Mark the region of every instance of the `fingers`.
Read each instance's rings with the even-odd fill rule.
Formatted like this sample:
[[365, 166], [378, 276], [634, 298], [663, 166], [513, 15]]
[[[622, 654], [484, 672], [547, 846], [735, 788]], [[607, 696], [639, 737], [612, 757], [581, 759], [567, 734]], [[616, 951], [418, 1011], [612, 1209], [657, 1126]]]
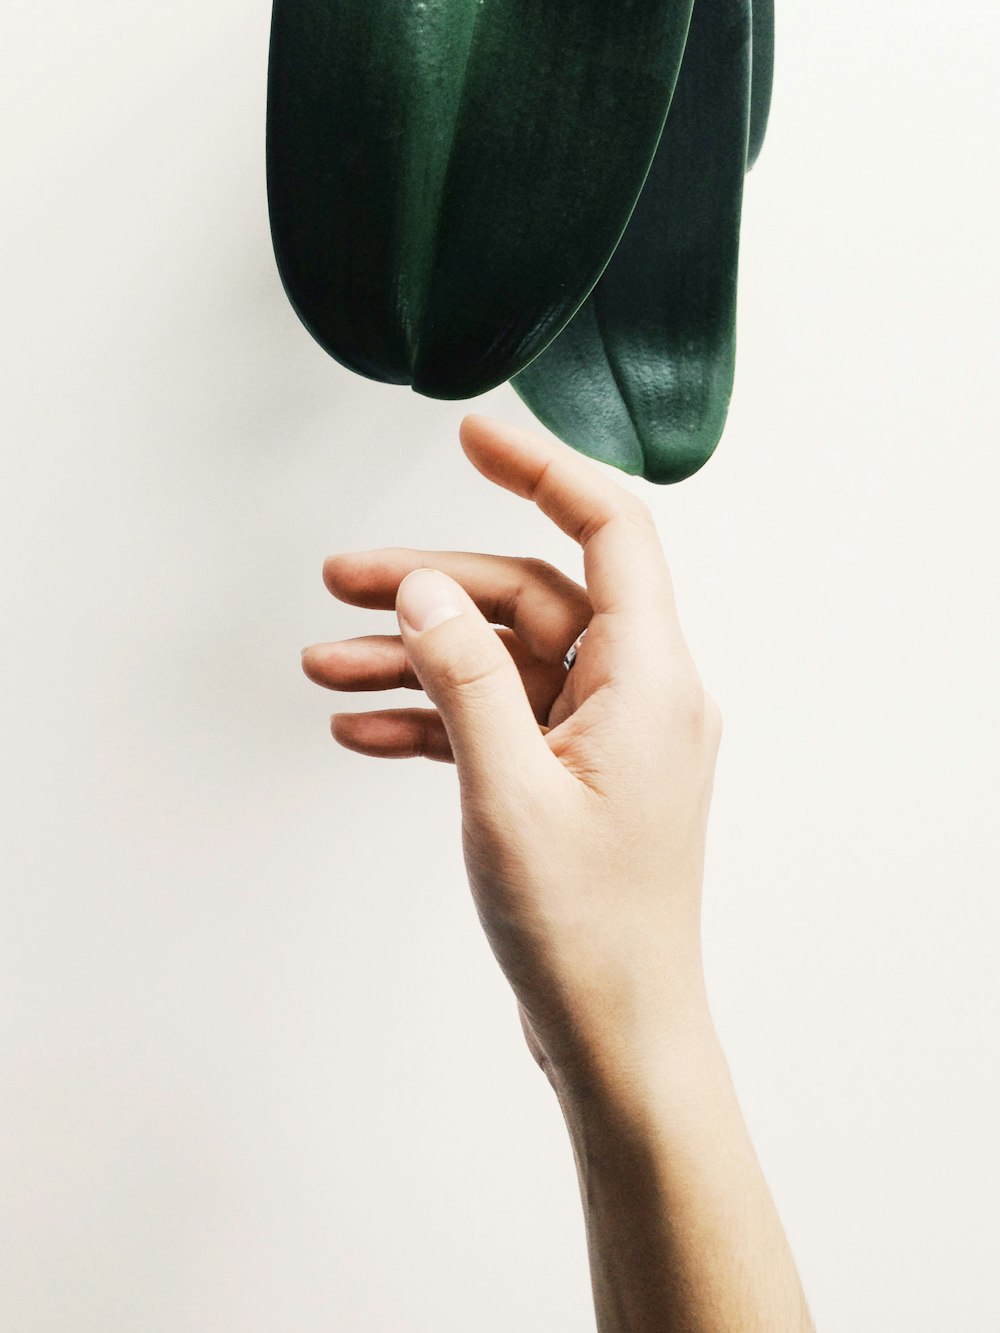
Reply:
[[381, 758], [405, 758], [422, 757], [455, 764], [455, 757], [442, 720], [437, 710], [412, 708], [363, 713], [336, 713], [331, 720], [331, 731], [338, 743], [355, 752]]
[[492, 418], [474, 414], [465, 417], [460, 428], [460, 441], [469, 459], [484, 476], [520, 496], [533, 500], [563, 531], [583, 546], [587, 591], [595, 615], [618, 619], [631, 644], [644, 641], [644, 630], [666, 627], [679, 635], [671, 579], [653, 519], [647, 505], [598, 470], [594, 463], [568, 446]]
[[591, 620], [592, 608], [586, 590], [559, 570], [541, 560], [463, 552], [432, 552], [403, 548], [386, 548], [379, 550], [338, 554], [328, 558], [324, 565], [324, 581], [331, 593], [347, 603], [378, 609], [394, 609], [397, 590], [405, 575], [422, 566], [437, 569], [459, 582], [489, 622], [510, 627], [530, 653], [541, 662], [560, 663], [571, 644]]
[[[325, 584], [336, 597], [353, 605], [396, 611], [404, 633], [315, 646], [302, 655], [306, 675], [329, 688], [355, 691], [423, 687], [438, 709], [336, 715], [333, 733], [345, 746], [393, 758], [417, 754], [455, 761], [470, 774], [479, 770], [486, 785], [501, 750], [510, 749], [510, 766], [530, 769], [528, 758], [535, 755], [526, 700], [543, 730], [548, 730], [567, 697], [579, 704], [608, 683], [635, 682], [671, 660], [690, 659], [677, 617], [670, 575], [650, 509], [579, 453], [555, 440], [482, 416], [465, 417], [459, 434], [465, 453], [484, 476], [536, 505], [583, 548], [586, 589], [544, 561], [471, 552], [430, 552], [398, 547], [333, 555], [324, 564]], [[417, 569], [439, 570], [457, 585], [453, 595], [467, 604], [469, 621], [415, 636], [398, 603], [402, 582]], [[585, 628], [589, 631], [579, 653], [567, 696], [563, 656]], [[486, 631], [495, 626], [510, 655], [497, 657], [496, 639]], [[489, 733], [486, 757], [474, 755], [480, 732]], [[448, 660], [435, 657], [448, 634]], [[459, 668], [453, 660], [461, 647], [469, 660]]]
[[[389, 636], [371, 635], [343, 641], [313, 645], [302, 652], [302, 668], [312, 682], [330, 689], [347, 692], [371, 692], [396, 688], [422, 689], [399, 635]], [[563, 664], [540, 663], [512, 630], [505, 628], [496, 631], [519, 669], [526, 693], [537, 721], [544, 723], [565, 679]]]
[[330, 725], [334, 737], [341, 745], [356, 752], [380, 758], [402, 758], [423, 757], [454, 764], [454, 755], [445, 729], [437, 709], [414, 709], [335, 714]]
[[312, 645], [302, 652], [302, 666], [305, 673], [315, 683], [330, 689], [356, 692], [403, 688], [417, 689], [421, 687], [403, 646], [400, 636], [382, 636], [370, 635], [349, 640]]

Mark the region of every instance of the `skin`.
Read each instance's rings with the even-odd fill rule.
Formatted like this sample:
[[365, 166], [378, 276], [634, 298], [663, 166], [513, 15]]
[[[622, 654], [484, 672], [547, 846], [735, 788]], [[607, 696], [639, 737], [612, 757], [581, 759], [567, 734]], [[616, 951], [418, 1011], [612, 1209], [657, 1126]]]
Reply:
[[[529, 500], [583, 547], [586, 587], [539, 559], [394, 548], [332, 555], [323, 566], [326, 585], [344, 603], [397, 611], [401, 634], [314, 645], [302, 654], [309, 679], [336, 691], [422, 688], [433, 706], [334, 714], [331, 731], [339, 743], [362, 754], [387, 758], [422, 756], [456, 764], [460, 783], [465, 861], [474, 902], [495, 956], [514, 992], [527, 1045], [558, 1097], [572, 1143], [584, 1211], [599, 1333], [810, 1333], [814, 1328], [787, 1240], [753, 1150], [709, 1011], [702, 967], [700, 917], [706, 831], [722, 723], [719, 708], [702, 684], [678, 622], [671, 579], [650, 509], [585, 457], [559, 442], [479, 415], [465, 417], [459, 435], [466, 457], [487, 479]], [[458, 613], [421, 631], [419, 611], [448, 601]], [[584, 628], [589, 631], [568, 674], [562, 657]]]

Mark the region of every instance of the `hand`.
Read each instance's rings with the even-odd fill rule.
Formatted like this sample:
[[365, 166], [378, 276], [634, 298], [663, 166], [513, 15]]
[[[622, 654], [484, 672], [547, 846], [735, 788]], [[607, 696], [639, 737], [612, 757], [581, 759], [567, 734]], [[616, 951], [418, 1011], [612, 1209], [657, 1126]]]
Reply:
[[[304, 671], [318, 683], [337, 690], [423, 689], [435, 708], [335, 714], [332, 734], [349, 749], [382, 757], [424, 756], [456, 763], [460, 782], [465, 860], [475, 904], [497, 960], [514, 990], [529, 1048], [554, 1085], [621, 1076], [630, 1063], [649, 1061], [670, 1032], [702, 1013], [700, 902], [706, 828], [721, 722], [718, 708], [703, 687], [679, 627], [667, 565], [649, 508], [568, 446], [482, 416], [467, 416], [459, 431], [464, 452], [484, 476], [534, 503], [583, 548], [587, 589], [541, 560], [483, 554], [395, 548], [331, 556], [323, 571], [332, 594], [350, 604], [397, 610], [401, 633], [313, 646], [303, 654]], [[583, 628], [590, 627], [568, 674], [562, 659]]]

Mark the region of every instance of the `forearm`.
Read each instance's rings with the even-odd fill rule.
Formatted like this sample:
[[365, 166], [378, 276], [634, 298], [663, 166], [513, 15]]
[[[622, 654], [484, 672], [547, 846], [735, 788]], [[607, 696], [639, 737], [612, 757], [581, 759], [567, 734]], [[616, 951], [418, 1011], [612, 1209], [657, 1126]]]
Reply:
[[814, 1327], [784, 1232], [744, 1123], [727, 1065], [706, 1008], [696, 1007], [675, 1032], [663, 1032], [654, 1061], [646, 1049], [612, 1060], [588, 1086], [554, 1083], [570, 1134], [579, 1175], [599, 1333], [813, 1333]]

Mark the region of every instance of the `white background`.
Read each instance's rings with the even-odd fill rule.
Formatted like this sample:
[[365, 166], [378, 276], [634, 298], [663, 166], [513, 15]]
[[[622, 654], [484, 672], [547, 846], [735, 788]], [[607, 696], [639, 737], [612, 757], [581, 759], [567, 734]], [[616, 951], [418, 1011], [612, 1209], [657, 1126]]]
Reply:
[[[2, 655], [3, 887], [0, 910], [0, 1325], [13, 1333], [509, 1333], [572, 1333], [594, 1327], [576, 1177], [558, 1105], [525, 1048], [512, 998], [481, 933], [463, 876], [454, 768], [353, 756], [328, 737], [329, 712], [409, 698], [327, 695], [299, 674], [304, 644], [396, 629], [393, 614], [344, 607], [322, 589], [326, 553], [392, 544], [541, 555], [581, 577], [580, 553], [536, 508], [485, 481], [462, 455], [456, 427], [470, 404], [438, 403], [350, 375], [311, 342], [282, 294], [268, 241], [263, 146], [269, 6], [262, 0], [133, 4], [118, 0], [6, 0], [2, 61]], [[713, 1008], [759, 1154], [788, 1230], [820, 1329], [835, 1333], [997, 1333], [998, 1151], [997, 563], [997, 14], [985, 0], [779, 1], [778, 68], [770, 134], [746, 197], [737, 389], [727, 433], [711, 463], [690, 481], [664, 489], [606, 470], [653, 504], [694, 655], [726, 718], [710, 834], [704, 936]], [[474, 402], [475, 410], [532, 424], [506, 386]]]

